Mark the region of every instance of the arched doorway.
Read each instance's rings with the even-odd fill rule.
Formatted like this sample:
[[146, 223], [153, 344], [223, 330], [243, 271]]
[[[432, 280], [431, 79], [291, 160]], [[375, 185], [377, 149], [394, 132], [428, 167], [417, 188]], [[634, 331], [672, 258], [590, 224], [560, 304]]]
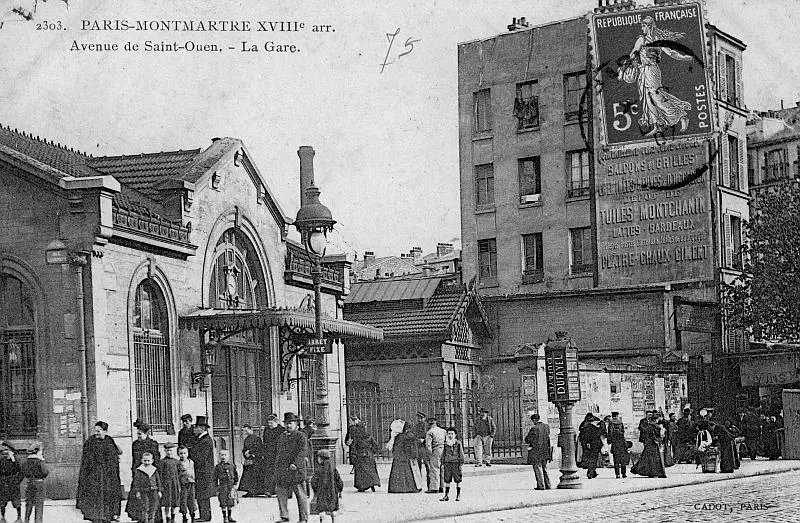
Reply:
[[[272, 409], [269, 348], [269, 332], [263, 329], [253, 328], [231, 335], [221, 331], [213, 334], [223, 342], [217, 346], [216, 363], [213, 369], [211, 385], [212, 391], [212, 412], [214, 423], [214, 432], [219, 448], [233, 450], [240, 437], [242, 424], [248, 423], [257, 430], [263, 427]], [[228, 229], [221, 237], [216, 246], [209, 284], [209, 301], [212, 309], [257, 310], [268, 306], [264, 273], [252, 243], [237, 229]], [[237, 457], [233, 451], [232, 460]]]

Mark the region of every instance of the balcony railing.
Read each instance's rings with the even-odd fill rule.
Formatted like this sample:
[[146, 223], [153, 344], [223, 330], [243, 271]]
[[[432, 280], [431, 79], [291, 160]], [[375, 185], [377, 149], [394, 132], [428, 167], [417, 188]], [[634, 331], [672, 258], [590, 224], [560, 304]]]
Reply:
[[[287, 282], [304, 283], [311, 283], [313, 264], [301, 247], [290, 244], [287, 249], [285, 268], [285, 278]], [[321, 268], [322, 274], [322, 285], [339, 290], [344, 288], [344, 271], [340, 268], [329, 267], [323, 264]]]

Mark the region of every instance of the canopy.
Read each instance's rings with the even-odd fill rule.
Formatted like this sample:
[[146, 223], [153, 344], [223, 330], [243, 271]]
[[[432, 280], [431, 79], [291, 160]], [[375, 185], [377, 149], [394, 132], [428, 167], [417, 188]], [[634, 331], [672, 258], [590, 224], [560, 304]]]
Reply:
[[[179, 317], [179, 323], [181, 328], [193, 330], [200, 329], [235, 330], [253, 327], [258, 328], [278, 326], [299, 327], [311, 329], [315, 329], [315, 315], [313, 310], [271, 308], [258, 310], [216, 309], [200, 309]], [[322, 331], [330, 337], [341, 338], [365, 338], [379, 341], [383, 341], [383, 330], [372, 326], [322, 315]]]

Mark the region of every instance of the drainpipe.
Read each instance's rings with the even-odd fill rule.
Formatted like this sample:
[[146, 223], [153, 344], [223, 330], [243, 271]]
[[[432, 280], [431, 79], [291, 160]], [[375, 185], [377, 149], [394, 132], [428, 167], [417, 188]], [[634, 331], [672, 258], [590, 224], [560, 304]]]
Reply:
[[83, 276], [84, 268], [88, 263], [88, 253], [84, 252], [77, 252], [72, 255], [71, 262], [74, 268], [76, 277], [76, 305], [78, 326], [77, 331], [78, 349], [80, 362], [81, 382], [81, 397], [82, 427], [84, 439], [89, 437], [88, 387], [87, 372], [86, 338], [85, 335], [85, 311], [84, 282]]

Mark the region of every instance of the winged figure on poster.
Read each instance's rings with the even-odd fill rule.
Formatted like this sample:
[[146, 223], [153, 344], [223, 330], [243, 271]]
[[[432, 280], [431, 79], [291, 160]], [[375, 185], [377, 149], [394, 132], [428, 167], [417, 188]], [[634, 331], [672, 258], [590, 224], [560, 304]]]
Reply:
[[663, 53], [673, 59], [681, 61], [691, 61], [694, 57], [666, 44], [684, 38], [684, 33], [674, 32], [656, 27], [652, 17], [648, 16], [641, 21], [642, 34], [638, 37], [628, 58], [624, 60], [618, 72], [618, 79], [630, 84], [637, 83], [640, 100], [640, 115], [639, 122], [642, 127], [648, 129], [647, 136], [652, 136], [680, 123], [680, 130], [685, 131], [688, 126], [687, 112], [691, 107], [690, 103], [681, 100], [668, 92], [662, 81], [661, 69], [659, 64]]

